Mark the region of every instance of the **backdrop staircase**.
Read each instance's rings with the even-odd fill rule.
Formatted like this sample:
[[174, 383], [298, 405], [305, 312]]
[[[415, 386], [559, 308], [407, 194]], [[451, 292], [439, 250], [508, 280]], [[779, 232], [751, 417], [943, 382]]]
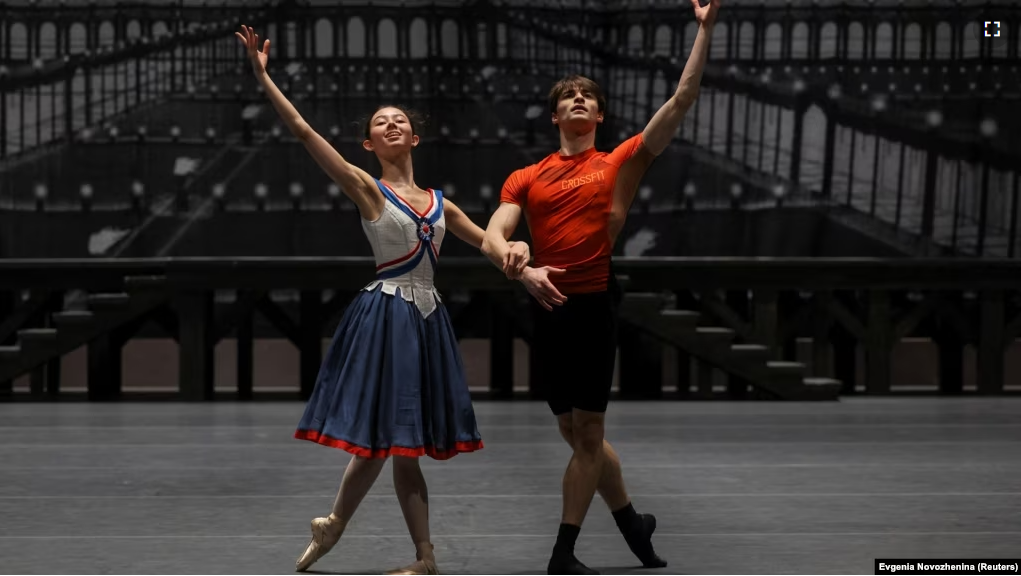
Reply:
[[8, 381], [28, 373], [51, 360], [57, 359], [66, 354], [142, 317], [147, 313], [166, 302], [169, 295], [162, 288], [166, 278], [159, 276], [125, 277], [125, 292], [89, 294], [85, 299], [85, 309], [71, 309], [53, 313], [48, 320], [49, 327], [17, 330], [17, 341], [14, 345], [0, 346], [0, 382]]
[[766, 346], [752, 342], [735, 344], [735, 331], [724, 327], [699, 325], [702, 316], [699, 312], [672, 308], [667, 296], [653, 293], [625, 293], [620, 309], [620, 319], [661, 340], [684, 351], [705, 364], [721, 369], [731, 380], [731, 390], [738, 390], [746, 383], [751, 386], [757, 395], [785, 400], [834, 400], [838, 398], [842, 385], [840, 381], [829, 378], [807, 377], [807, 368], [803, 363], [771, 360], [771, 352]]

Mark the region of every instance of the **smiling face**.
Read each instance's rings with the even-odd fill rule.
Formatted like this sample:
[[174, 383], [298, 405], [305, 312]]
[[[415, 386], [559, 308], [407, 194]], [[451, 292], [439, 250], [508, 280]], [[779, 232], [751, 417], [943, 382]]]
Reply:
[[580, 76], [572, 76], [563, 79], [554, 86], [550, 93], [550, 108], [553, 123], [563, 130], [585, 133], [595, 129], [596, 125], [603, 121], [604, 115], [605, 100], [597, 84], [590, 79]]
[[406, 113], [398, 107], [382, 107], [373, 114], [366, 127], [366, 139], [363, 144], [364, 149], [374, 152], [382, 158], [390, 158], [403, 153], [410, 153], [410, 150], [418, 145], [420, 139], [415, 133], [414, 126]]

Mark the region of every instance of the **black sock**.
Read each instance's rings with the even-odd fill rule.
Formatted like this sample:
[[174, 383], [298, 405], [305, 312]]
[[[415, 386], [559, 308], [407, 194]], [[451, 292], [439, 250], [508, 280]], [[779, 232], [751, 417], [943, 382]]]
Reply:
[[580, 532], [580, 526], [561, 523], [558, 536], [547, 570], [547, 574], [567, 574], [571, 575], [578, 574], [586, 575], [591, 574], [598, 574], [598, 572], [589, 568], [580, 562], [574, 555], [574, 549], [577, 538]]
[[612, 512], [613, 517], [620, 531], [626, 536], [636, 526], [636, 522], [639, 518], [637, 513], [633, 507], [632, 503], [629, 502], [626, 506], [618, 510]]
[[580, 526], [563, 523], [560, 525], [557, 540], [554, 549], [554, 556], [573, 556], [577, 538], [580, 533]]

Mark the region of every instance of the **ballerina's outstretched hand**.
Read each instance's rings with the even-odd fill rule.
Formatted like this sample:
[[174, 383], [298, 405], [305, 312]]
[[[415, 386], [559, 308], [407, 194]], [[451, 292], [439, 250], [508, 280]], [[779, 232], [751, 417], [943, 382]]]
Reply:
[[268, 61], [270, 46], [270, 40], [266, 39], [260, 52], [259, 47], [259, 38], [252, 28], [242, 24], [242, 32], [236, 32], [235, 34], [246, 49], [254, 71], [256, 75], [260, 75], [266, 72], [266, 66]]

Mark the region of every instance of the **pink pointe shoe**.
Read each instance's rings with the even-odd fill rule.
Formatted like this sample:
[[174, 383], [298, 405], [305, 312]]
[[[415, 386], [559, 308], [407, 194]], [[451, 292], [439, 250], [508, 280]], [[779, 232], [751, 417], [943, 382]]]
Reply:
[[433, 546], [430, 544], [420, 545], [417, 555], [417, 561], [407, 566], [386, 572], [387, 575], [438, 575], [439, 573], [433, 553]]
[[303, 572], [328, 553], [338, 542], [344, 530], [344, 524], [332, 513], [327, 517], [313, 518], [311, 525], [312, 539], [303, 553], [296, 563], [296, 571]]

